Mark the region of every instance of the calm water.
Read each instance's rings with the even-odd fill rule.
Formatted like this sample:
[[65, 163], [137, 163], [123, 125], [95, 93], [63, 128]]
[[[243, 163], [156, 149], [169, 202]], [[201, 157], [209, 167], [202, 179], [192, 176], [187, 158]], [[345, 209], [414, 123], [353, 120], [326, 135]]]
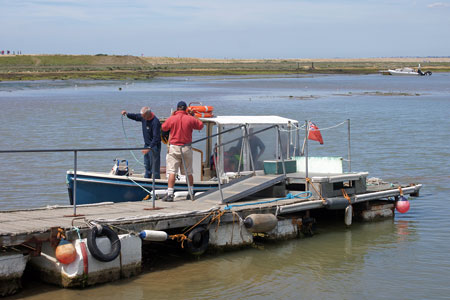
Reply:
[[[342, 223], [320, 224], [315, 237], [284, 242], [192, 260], [182, 260], [168, 268], [158, 268], [134, 278], [82, 290], [63, 290], [46, 285], [26, 282], [26, 290], [14, 298], [31, 299], [77, 299], [84, 297], [99, 299], [273, 299], [448, 299], [450, 294], [448, 284], [450, 276], [450, 214], [449, 210], [450, 174], [450, 74], [434, 74], [430, 77], [414, 77], [406, 78], [376, 75], [356, 76], [274, 77], [214, 77], [158, 79], [147, 82], [50, 81], [46, 82], [0, 82], [0, 150], [19, 149], [125, 147], [142, 146], [140, 126], [129, 120], [123, 120], [129, 140], [124, 137], [120, 112], [122, 108], [135, 113], [144, 105], [149, 105], [158, 116], [167, 116], [179, 100], [198, 101], [214, 106], [218, 114], [274, 114], [301, 120], [312, 119], [320, 128], [326, 128], [351, 118], [352, 127], [352, 171], [369, 171], [369, 177], [378, 177], [391, 182], [422, 183], [421, 197], [412, 200], [410, 211], [391, 220], [368, 224], [355, 224], [348, 230]], [[65, 186], [65, 171], [73, 167], [73, 153], [47, 154], [29, 154], [0, 154], [0, 210], [68, 204], [68, 198]], [[325, 144], [310, 143], [310, 155], [347, 155], [346, 126], [322, 131]], [[80, 153], [79, 170], [109, 170], [115, 157], [126, 157], [137, 171], [142, 170], [128, 152], [116, 153]]]

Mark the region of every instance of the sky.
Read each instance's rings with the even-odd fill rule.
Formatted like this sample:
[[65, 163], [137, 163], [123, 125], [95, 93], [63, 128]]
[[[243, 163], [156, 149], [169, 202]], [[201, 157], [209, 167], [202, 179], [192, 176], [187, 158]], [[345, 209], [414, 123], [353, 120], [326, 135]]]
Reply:
[[245, 59], [296, 58], [347, 58], [425, 56], [450, 56], [450, 1], [418, 0], [245, 0], [126, 0], [0, 0], [0, 50], [20, 51], [24, 54], [93, 54], [151, 56]]

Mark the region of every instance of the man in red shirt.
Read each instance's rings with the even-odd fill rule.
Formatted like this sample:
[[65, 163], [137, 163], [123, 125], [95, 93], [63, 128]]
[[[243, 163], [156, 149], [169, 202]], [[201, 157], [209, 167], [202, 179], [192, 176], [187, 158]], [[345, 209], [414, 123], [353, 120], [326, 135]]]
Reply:
[[170, 144], [166, 160], [167, 168], [166, 170], [169, 175], [168, 182], [168, 192], [162, 201], [172, 202], [174, 198], [173, 192], [174, 194], [175, 176], [179, 169], [184, 176], [185, 172], [182, 159], [183, 158], [185, 162], [190, 189], [189, 194], [193, 195], [192, 186], [193, 188], [192, 149], [191, 145], [192, 141], [192, 133], [194, 129], [199, 130], [203, 129], [203, 123], [195, 117], [187, 113], [187, 106], [184, 101], [180, 101], [177, 105], [177, 109], [162, 125], [161, 129], [164, 131], [170, 131], [169, 144]]

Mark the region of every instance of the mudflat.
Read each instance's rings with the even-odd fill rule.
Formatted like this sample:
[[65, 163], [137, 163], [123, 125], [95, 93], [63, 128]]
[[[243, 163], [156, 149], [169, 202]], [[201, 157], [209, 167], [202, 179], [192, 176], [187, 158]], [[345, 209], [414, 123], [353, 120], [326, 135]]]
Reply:
[[410, 57], [388, 58], [337, 58], [329, 59], [325, 58], [315, 59], [308, 58], [276, 59], [221, 59], [199, 58], [146, 57], [97, 54], [99, 55], [0, 55], [0, 81], [38, 80], [51, 79], [57, 80], [72, 79], [93, 79], [140, 80], [163, 76], [228, 75], [275, 74], [321, 73], [326, 74], [369, 74], [392, 68], [409, 67], [417, 67], [419, 63], [423, 70], [429, 70], [433, 72], [450, 72], [450, 57]]

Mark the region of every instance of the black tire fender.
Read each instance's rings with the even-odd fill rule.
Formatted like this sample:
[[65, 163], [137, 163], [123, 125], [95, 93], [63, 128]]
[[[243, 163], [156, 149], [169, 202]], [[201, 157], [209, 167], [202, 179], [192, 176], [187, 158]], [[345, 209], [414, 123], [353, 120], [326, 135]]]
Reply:
[[200, 226], [195, 228], [188, 234], [188, 240], [186, 240], [186, 249], [190, 254], [195, 255], [201, 255], [207, 250], [209, 242], [209, 230], [204, 227]]
[[[121, 249], [121, 243], [119, 238], [116, 232], [109, 227], [100, 225], [98, 226], [94, 226], [89, 232], [87, 238], [87, 245], [90, 252], [93, 257], [100, 261], [105, 262], [109, 262], [117, 258], [120, 253]], [[100, 250], [97, 245], [96, 241], [97, 237], [106, 236], [109, 240], [111, 244], [111, 249], [109, 253], [105, 253]]]

